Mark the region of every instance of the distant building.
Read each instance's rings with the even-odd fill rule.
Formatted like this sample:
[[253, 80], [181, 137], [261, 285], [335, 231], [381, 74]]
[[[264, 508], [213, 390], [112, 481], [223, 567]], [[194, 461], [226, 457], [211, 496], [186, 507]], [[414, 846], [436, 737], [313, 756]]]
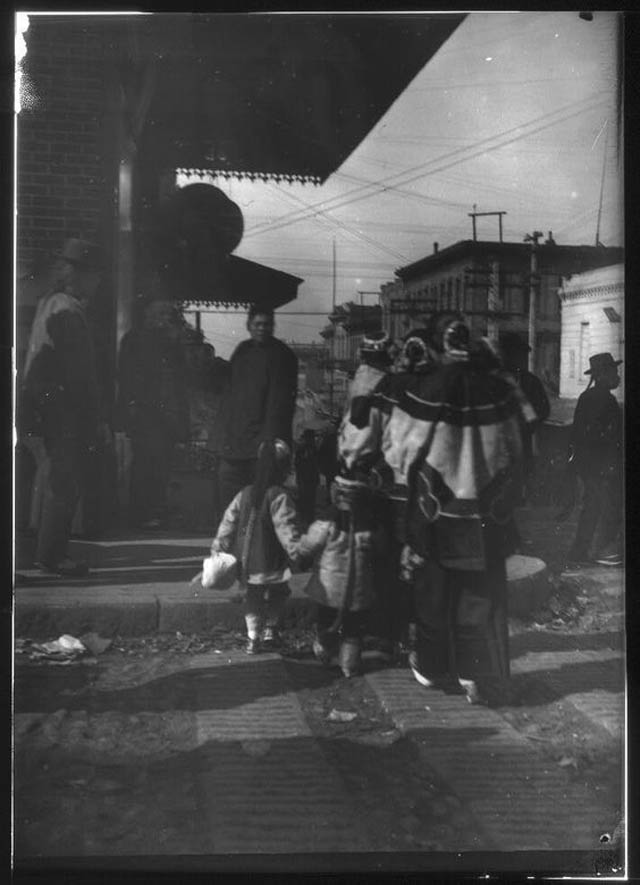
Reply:
[[[465, 240], [441, 250], [435, 242], [433, 253], [396, 271], [396, 280], [382, 286], [381, 295], [384, 328], [395, 338], [400, 338], [413, 326], [421, 324], [433, 310], [448, 309], [462, 311], [475, 333], [498, 339], [503, 332], [518, 332], [526, 341], [528, 334], [532, 247], [529, 243]], [[535, 370], [553, 391], [558, 389], [560, 373], [560, 306], [558, 293], [563, 277], [622, 261], [622, 248], [558, 245], [549, 233], [549, 238], [537, 246], [537, 301]]]
[[329, 323], [319, 334], [327, 342], [329, 350], [329, 358], [331, 397], [332, 406], [334, 410], [340, 411], [346, 399], [349, 381], [358, 365], [360, 345], [365, 335], [382, 328], [383, 315], [380, 305], [362, 305], [351, 301], [337, 306], [329, 318]]
[[296, 355], [298, 359], [298, 390], [310, 390], [316, 393], [322, 393], [326, 386], [326, 375], [328, 366], [329, 350], [326, 344], [300, 343], [288, 341], [287, 344]]
[[[616, 360], [624, 358], [624, 265], [619, 263], [565, 278], [559, 291], [561, 307], [561, 338], [560, 397], [577, 398], [588, 384], [589, 376], [583, 373], [589, 368], [589, 356], [601, 352], [609, 351]], [[623, 399], [623, 383], [615, 394]], [[619, 369], [623, 380], [624, 363]]]
[[382, 329], [382, 308], [378, 305], [362, 305], [351, 301], [337, 306], [329, 318], [330, 324], [319, 334], [329, 342], [330, 352], [330, 357], [348, 371], [353, 370], [357, 367], [358, 356], [360, 345], [365, 334]]

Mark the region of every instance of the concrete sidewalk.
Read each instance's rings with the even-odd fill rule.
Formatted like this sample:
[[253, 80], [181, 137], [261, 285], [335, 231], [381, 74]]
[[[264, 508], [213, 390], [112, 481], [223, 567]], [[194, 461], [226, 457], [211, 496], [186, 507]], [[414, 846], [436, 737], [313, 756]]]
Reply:
[[[149, 533], [138, 537], [114, 537], [93, 541], [71, 541], [71, 555], [88, 562], [91, 570], [87, 577], [71, 579], [45, 575], [32, 567], [34, 541], [30, 538], [20, 538], [16, 549], [15, 622], [16, 635], [27, 637], [50, 637], [68, 633], [76, 636], [92, 631], [107, 637], [141, 635], [157, 632], [195, 633], [208, 631], [215, 627], [242, 629], [242, 589], [237, 585], [226, 591], [207, 590], [191, 582], [208, 552], [210, 540], [207, 536], [176, 536], [163, 533]], [[515, 556], [508, 561], [512, 615], [522, 616], [543, 603], [552, 589], [544, 561], [532, 556]], [[296, 623], [306, 623], [311, 614], [311, 605], [304, 592], [309, 573], [299, 573], [290, 580], [292, 595], [288, 604], [289, 619]]]
[[[148, 532], [144, 534], [115, 534], [93, 541], [71, 540], [71, 556], [88, 561], [91, 571], [86, 578], [64, 579], [44, 575], [31, 567], [35, 557], [35, 539], [18, 535], [15, 553], [15, 630], [18, 637], [56, 637], [66, 632], [76, 636], [93, 631], [107, 637], [142, 635], [157, 632], [203, 633], [214, 627], [242, 629], [242, 590], [237, 585], [226, 591], [210, 590], [191, 584], [209, 550], [210, 535], [183, 535], [166, 532]], [[523, 541], [522, 552], [507, 561], [510, 616], [523, 618], [545, 604], [559, 575], [579, 581], [581, 593], [598, 599], [598, 606], [607, 612], [611, 630], [624, 628], [624, 570], [593, 565], [572, 573], [561, 567], [562, 554], [568, 547], [576, 525], [569, 521], [556, 523], [551, 507], [527, 507], [518, 512], [517, 520]], [[292, 595], [289, 601], [289, 615], [294, 622], [307, 621], [311, 607], [303, 591], [309, 574], [296, 574], [291, 581]]]

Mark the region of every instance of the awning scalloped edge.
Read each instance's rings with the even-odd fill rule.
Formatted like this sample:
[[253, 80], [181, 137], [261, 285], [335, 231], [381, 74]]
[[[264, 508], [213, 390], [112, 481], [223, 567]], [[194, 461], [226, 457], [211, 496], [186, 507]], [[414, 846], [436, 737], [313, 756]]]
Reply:
[[201, 299], [180, 299], [179, 302], [184, 309], [196, 309], [203, 306], [207, 307], [226, 308], [243, 308], [248, 310], [252, 302], [243, 300], [223, 299], [225, 300], [199, 298]]
[[186, 175], [190, 177], [207, 178], [219, 178], [271, 182], [281, 183], [279, 182], [310, 184], [318, 186], [323, 182], [320, 176], [294, 173], [281, 173], [262, 171], [246, 171], [223, 169], [199, 168], [190, 168], [180, 167], [175, 170], [176, 174]]

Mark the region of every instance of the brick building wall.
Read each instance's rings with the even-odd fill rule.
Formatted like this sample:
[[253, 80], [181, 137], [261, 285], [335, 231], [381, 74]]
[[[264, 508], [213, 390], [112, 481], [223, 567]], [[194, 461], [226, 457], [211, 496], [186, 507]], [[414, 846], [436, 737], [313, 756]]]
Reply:
[[86, 26], [73, 18], [63, 19], [32, 17], [25, 36], [27, 53], [23, 68], [25, 75], [25, 102], [18, 119], [17, 190], [17, 261], [29, 264], [46, 261], [68, 236], [81, 236], [95, 240], [107, 248], [110, 231], [112, 185], [110, 178], [110, 157], [107, 150], [107, 69], [105, 63], [105, 41], [107, 34], [103, 25]]
[[[18, 370], [22, 365], [38, 297], [47, 283], [36, 284], [38, 278], [45, 278], [53, 256], [68, 237], [82, 237], [100, 243], [109, 262], [114, 227], [115, 169], [115, 127], [109, 96], [110, 78], [115, 70], [107, 58], [109, 47], [118, 45], [113, 38], [115, 25], [99, 22], [88, 25], [75, 17], [31, 16], [25, 36], [27, 51], [23, 64], [21, 108], [17, 124], [17, 184], [16, 257], [18, 272], [16, 315], [16, 344]], [[94, 323], [99, 376], [102, 383], [107, 409], [112, 398], [115, 355], [113, 320], [115, 294], [108, 263], [101, 290], [90, 318]], [[35, 271], [36, 283], [29, 278]]]

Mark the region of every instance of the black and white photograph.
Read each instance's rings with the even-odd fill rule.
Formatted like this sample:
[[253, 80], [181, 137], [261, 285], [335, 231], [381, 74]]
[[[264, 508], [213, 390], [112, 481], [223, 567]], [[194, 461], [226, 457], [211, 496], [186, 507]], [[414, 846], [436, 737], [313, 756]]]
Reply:
[[164, 874], [399, 874], [446, 877], [522, 875], [627, 878], [628, 735], [625, 580], [625, 13], [604, 11], [218, 12], [70, 12], [61, 10], [15, 13], [13, 384], [12, 868], [17, 876]]

